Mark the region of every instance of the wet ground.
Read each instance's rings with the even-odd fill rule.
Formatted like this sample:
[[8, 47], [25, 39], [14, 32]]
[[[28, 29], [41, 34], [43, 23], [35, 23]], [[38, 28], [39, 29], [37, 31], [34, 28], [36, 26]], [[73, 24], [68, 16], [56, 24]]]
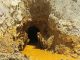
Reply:
[[30, 60], [76, 60], [70, 57], [71, 56], [66, 56], [62, 54], [59, 54], [53, 53], [50, 51], [42, 50], [35, 47], [37, 46], [31, 45], [27, 45], [23, 51], [21, 52], [28, 57], [29, 57]]

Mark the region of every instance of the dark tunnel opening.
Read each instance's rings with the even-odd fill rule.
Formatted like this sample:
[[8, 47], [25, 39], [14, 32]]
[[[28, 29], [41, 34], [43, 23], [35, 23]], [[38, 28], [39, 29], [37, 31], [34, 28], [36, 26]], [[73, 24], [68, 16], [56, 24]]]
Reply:
[[37, 34], [39, 31], [40, 30], [36, 27], [34, 26], [30, 26], [32, 27], [29, 27], [27, 32], [28, 34], [28, 38], [30, 39], [29, 43], [30, 45], [34, 45], [38, 43], [38, 39]]

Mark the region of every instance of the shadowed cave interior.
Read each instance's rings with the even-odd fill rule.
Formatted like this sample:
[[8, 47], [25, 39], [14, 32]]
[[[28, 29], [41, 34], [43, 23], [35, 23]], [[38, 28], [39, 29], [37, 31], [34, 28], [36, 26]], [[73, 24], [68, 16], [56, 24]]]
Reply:
[[[29, 4], [29, 11], [31, 16], [31, 21], [27, 21], [27, 23], [24, 21], [24, 23], [23, 23], [23, 29], [22, 30], [26, 32], [30, 41], [29, 42], [28, 44], [27, 41], [24, 42], [24, 46], [26, 46], [26, 42], [28, 45], [35, 45], [38, 46], [38, 48], [42, 48], [42, 44], [43, 44], [40, 40], [41, 40], [40, 37], [38, 38], [39, 35], [37, 33], [40, 32], [41, 35], [43, 35], [44, 38], [46, 38], [46, 41], [49, 36], [49, 33], [47, 32], [49, 27], [48, 25], [48, 21], [50, 21], [48, 19], [51, 12], [51, 5], [50, 5], [50, 2], [46, 0], [35, 0], [35, 1], [32, 1], [32, 3]], [[27, 5], [26, 3], [25, 6], [27, 10], [27, 7], [26, 7]], [[26, 19], [23, 19], [26, 20]], [[38, 29], [38, 28], [40, 28]], [[25, 37], [23, 36], [25, 38]], [[25, 24], [24, 23], [25, 23]], [[23, 34], [24, 35], [24, 34]], [[38, 35], [38, 36], [37, 35]], [[27, 39], [26, 40], [27, 40]], [[39, 39], [39, 40], [38, 39]]]
[[32, 45], [36, 45], [38, 43], [38, 39], [37, 34], [39, 31], [40, 30], [36, 27], [34, 26], [30, 26], [32, 27], [29, 27], [27, 32], [28, 36], [29, 40], [30, 38], [29, 44]]

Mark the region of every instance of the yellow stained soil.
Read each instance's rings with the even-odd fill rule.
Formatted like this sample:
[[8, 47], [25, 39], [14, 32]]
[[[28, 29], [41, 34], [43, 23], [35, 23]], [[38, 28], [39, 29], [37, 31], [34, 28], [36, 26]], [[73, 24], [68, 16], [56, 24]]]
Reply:
[[23, 54], [29, 57], [30, 60], [76, 60], [72, 58], [71, 57], [60, 54], [56, 54], [55, 52], [55, 54], [50, 51], [42, 50], [35, 48], [35, 46], [29, 45], [27, 45], [24, 50], [25, 51], [22, 51]]

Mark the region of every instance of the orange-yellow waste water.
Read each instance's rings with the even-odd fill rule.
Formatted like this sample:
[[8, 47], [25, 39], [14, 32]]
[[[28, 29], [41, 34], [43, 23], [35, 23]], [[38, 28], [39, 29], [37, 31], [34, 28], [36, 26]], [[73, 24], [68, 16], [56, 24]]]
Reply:
[[27, 45], [23, 51], [21, 52], [28, 57], [29, 57], [29, 60], [76, 60], [68, 56], [62, 55], [64, 54], [59, 54], [53, 53], [49, 51], [38, 49], [34, 47], [36, 46], [31, 45]]

